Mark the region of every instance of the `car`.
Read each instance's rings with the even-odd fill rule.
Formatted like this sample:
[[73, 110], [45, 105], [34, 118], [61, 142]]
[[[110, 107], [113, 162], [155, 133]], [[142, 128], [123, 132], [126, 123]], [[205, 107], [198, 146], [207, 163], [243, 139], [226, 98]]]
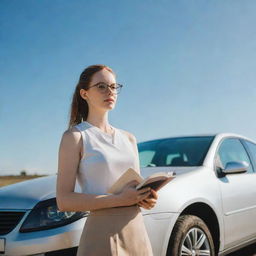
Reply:
[[[232, 133], [212, 134], [182, 136], [156, 139], [138, 143], [141, 171], [142, 176], [147, 177], [156, 172], [176, 172], [176, 178], [159, 190], [157, 204], [152, 209], [148, 210], [141, 208], [144, 220], [155, 256], [212, 255], [224, 255], [256, 242], [256, 142], [244, 136]], [[49, 176], [5, 186], [0, 189], [0, 255], [75, 255], [83, 227], [89, 212], [59, 212], [56, 202], [56, 175]], [[75, 191], [79, 192], [80, 188], [76, 182]]]

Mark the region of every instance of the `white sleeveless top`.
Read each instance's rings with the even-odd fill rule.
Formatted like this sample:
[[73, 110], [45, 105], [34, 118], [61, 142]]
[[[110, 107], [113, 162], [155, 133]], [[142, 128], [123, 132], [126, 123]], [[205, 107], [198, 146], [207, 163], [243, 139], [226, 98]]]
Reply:
[[81, 188], [81, 193], [98, 194], [108, 194], [107, 191], [112, 185], [128, 168], [132, 168], [139, 172], [139, 160], [127, 135], [120, 129], [115, 128], [111, 126], [115, 131], [112, 135], [104, 132], [99, 128], [86, 121], [84, 121], [74, 126], [81, 132], [83, 143], [83, 151], [84, 153], [80, 161], [77, 176], [77, 181]]

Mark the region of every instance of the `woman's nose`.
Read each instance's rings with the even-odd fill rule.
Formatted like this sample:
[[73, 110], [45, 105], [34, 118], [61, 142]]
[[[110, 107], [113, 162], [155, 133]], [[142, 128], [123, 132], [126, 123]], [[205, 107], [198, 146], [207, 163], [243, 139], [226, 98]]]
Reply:
[[109, 86], [108, 88], [108, 92], [107, 90], [108, 94], [109, 95], [115, 95], [115, 94], [111, 88]]

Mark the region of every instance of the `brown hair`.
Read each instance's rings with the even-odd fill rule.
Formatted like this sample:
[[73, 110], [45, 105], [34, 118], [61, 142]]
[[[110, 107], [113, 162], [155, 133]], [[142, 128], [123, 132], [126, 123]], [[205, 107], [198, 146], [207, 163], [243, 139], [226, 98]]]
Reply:
[[79, 123], [86, 120], [88, 115], [89, 108], [86, 100], [82, 98], [80, 94], [80, 90], [83, 89], [87, 90], [94, 74], [99, 71], [105, 69], [115, 75], [115, 74], [111, 68], [105, 65], [99, 64], [95, 65], [91, 65], [84, 69], [80, 76], [78, 84], [77, 83], [73, 96], [70, 111], [69, 115], [70, 115], [69, 125], [68, 129]]

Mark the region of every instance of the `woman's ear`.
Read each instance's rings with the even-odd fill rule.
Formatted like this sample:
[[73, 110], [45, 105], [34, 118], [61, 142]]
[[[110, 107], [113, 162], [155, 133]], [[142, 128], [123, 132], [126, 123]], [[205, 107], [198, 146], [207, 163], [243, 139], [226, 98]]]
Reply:
[[87, 98], [87, 91], [83, 89], [80, 89], [80, 95], [85, 101]]

